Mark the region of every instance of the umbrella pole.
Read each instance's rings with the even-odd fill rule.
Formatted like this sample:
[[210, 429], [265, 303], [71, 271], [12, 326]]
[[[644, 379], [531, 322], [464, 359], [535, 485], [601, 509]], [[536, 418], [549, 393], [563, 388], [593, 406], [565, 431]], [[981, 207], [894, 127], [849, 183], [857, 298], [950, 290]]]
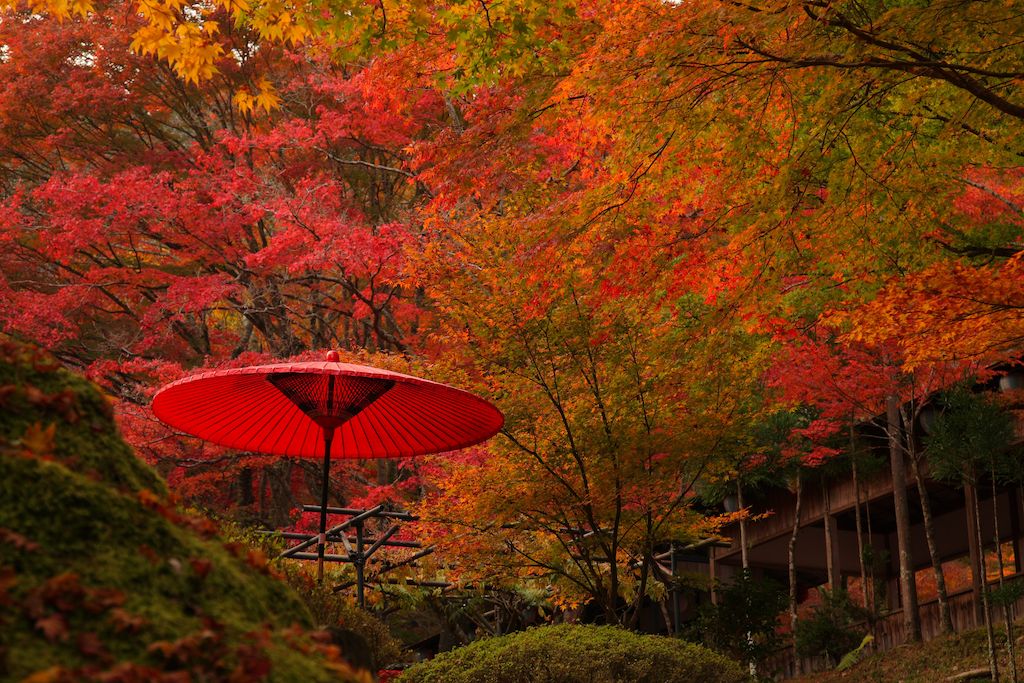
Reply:
[[364, 577], [364, 567], [365, 561], [363, 549], [364, 544], [363, 533], [363, 525], [360, 521], [356, 526], [356, 530], [357, 548], [355, 560], [355, 565], [357, 580], [357, 602], [360, 608], [365, 608]]
[[330, 462], [330, 453], [334, 430], [324, 428], [324, 439], [325, 445], [324, 454], [319, 529], [319, 535], [317, 549], [318, 566], [317, 575], [317, 582], [322, 584], [324, 569], [324, 559], [326, 540], [326, 526], [328, 499]]

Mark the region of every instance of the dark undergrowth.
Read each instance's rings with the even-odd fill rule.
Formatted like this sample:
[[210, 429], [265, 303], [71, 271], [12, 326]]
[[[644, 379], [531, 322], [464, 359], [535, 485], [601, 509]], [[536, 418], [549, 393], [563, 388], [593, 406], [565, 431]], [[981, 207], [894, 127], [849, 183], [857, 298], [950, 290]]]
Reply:
[[[827, 682], [850, 681], [872, 683], [938, 683], [968, 672], [989, 668], [985, 630], [981, 628], [950, 636], [943, 636], [922, 644], [905, 645], [889, 651], [866, 656], [862, 661], [843, 672], [826, 672], [807, 675], [798, 680], [806, 682], [817, 681]], [[1009, 662], [1005, 649], [1005, 629], [997, 629], [996, 633], [1000, 662], [1000, 680], [1009, 681]], [[1018, 641], [1018, 674], [1024, 681], [1024, 659], [1020, 656], [1023, 643]], [[962, 681], [986, 681], [991, 680], [987, 674], [982, 677], [958, 679]], [[1015, 630], [1019, 637], [1021, 630], [1018, 626]]]

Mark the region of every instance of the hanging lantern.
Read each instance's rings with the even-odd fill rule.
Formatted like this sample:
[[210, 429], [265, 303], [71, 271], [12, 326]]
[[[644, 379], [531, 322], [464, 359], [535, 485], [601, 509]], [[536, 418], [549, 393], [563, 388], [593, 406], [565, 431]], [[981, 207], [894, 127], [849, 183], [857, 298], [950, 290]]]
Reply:
[[738, 500], [736, 495], [728, 495], [724, 497], [722, 503], [724, 508], [726, 512], [731, 513], [735, 513], [738, 509]]

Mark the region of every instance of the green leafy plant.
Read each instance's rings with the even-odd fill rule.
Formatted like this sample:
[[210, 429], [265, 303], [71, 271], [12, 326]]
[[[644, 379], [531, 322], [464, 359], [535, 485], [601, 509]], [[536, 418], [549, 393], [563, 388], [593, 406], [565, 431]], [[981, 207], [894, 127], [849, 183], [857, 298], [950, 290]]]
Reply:
[[699, 641], [713, 649], [745, 663], [761, 664], [766, 658], [780, 648], [782, 641], [777, 632], [778, 616], [786, 607], [787, 601], [786, 594], [781, 585], [769, 579], [755, 579], [748, 574], [742, 574], [735, 581], [719, 587], [717, 604], [704, 606], [689, 633], [690, 639]]
[[306, 604], [313, 616], [314, 622], [321, 627], [347, 630], [359, 635], [366, 643], [373, 661], [382, 666], [402, 661], [404, 648], [400, 641], [392, 634], [387, 625], [372, 613], [355, 605], [349, 595], [336, 592], [328, 584], [316, 584], [308, 574], [290, 573], [288, 577], [288, 581]]
[[844, 671], [852, 667], [859, 662], [870, 644], [874, 642], [874, 635], [866, 634], [858, 647], [844, 655], [836, 669], [838, 671]]
[[841, 589], [831, 590], [819, 589], [822, 601], [810, 618], [798, 622], [796, 632], [796, 650], [801, 657], [824, 656], [830, 665], [839, 662], [845, 655], [858, 647], [858, 643], [863, 644], [863, 624], [867, 616], [864, 610], [853, 603], [848, 593]]
[[942, 399], [943, 409], [931, 427], [925, 440], [929, 464], [937, 478], [959, 485], [965, 480], [976, 482], [980, 475], [989, 470], [998, 478], [1004, 478], [1002, 470], [1011, 464], [1005, 453], [1014, 438], [1013, 417], [990, 395], [973, 392], [969, 386], [960, 385], [945, 393]]

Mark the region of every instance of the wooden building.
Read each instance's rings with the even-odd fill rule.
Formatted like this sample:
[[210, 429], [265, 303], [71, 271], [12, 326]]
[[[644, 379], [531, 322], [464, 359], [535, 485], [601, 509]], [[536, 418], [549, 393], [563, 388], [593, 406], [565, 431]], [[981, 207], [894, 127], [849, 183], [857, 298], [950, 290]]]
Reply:
[[[877, 449], [884, 452], [886, 465], [854, 484], [853, 476], [835, 477], [830, 481], [807, 477], [802, 486], [800, 516], [794, 551], [798, 591], [802, 597], [813, 596], [815, 587], [848, 587], [858, 602], [873, 601], [877, 617], [872, 625], [865, 622], [862, 630], [873, 633], [875, 650], [887, 650], [906, 642], [897, 548], [896, 518], [891, 471], [888, 465], [888, 449], [883, 439]], [[983, 625], [980, 593], [979, 556], [985, 557], [989, 583], [997, 582], [999, 573], [995, 541], [997, 524], [1004, 580], [1022, 574], [1021, 548], [1024, 507], [1020, 487], [996, 487], [994, 497], [990, 482], [974, 487], [955, 487], [933, 480], [925, 469], [921, 474], [931, 506], [937, 551], [947, 577], [951, 616], [956, 632]], [[793, 491], [777, 488], [748, 494], [744, 503], [754, 519], [746, 521], [743, 535], [737, 522], [723, 531], [730, 540], [728, 547], [710, 547], [708, 568], [712, 578], [720, 582], [736, 576], [743, 567], [742, 535], [746, 537], [747, 566], [754, 577], [772, 577], [785, 587], [789, 585], [789, 546], [794, 530], [796, 496]], [[924, 529], [921, 501], [916, 481], [908, 469], [906, 492], [910, 511], [910, 551], [918, 589], [922, 638], [927, 640], [941, 634], [938, 601], [928, 587], [934, 587], [934, 575]], [[794, 652], [791, 645], [772, 663], [781, 678], [794, 675]], [[865, 582], [860, 553], [869, 542], [880, 562], [875, 562], [875, 579]], [[980, 509], [982, 548], [978, 544], [972, 515], [967, 513], [975, 495]], [[824, 660], [802, 660], [803, 673], [823, 670]], [[1016, 614], [1023, 614], [1024, 604], [1016, 604]]]

